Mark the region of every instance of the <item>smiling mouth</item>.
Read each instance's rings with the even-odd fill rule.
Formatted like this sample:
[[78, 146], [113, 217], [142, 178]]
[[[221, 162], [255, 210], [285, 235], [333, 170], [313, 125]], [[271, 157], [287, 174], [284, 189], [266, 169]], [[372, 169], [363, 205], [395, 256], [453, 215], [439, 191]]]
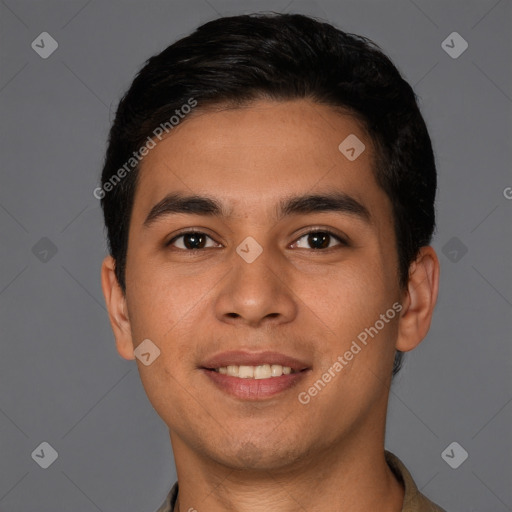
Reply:
[[286, 375], [297, 373], [305, 370], [297, 370], [290, 367], [277, 364], [263, 364], [254, 366], [242, 365], [231, 365], [214, 368], [205, 368], [208, 370], [232, 377], [237, 377], [243, 379], [265, 379], [279, 377]]
[[237, 399], [247, 401], [254, 401], [272, 399], [279, 394], [296, 386], [302, 381], [311, 370], [309, 367], [299, 367], [294, 369], [277, 364], [260, 364], [255, 366], [241, 365], [231, 365], [214, 368], [203, 367], [202, 371], [218, 389]]

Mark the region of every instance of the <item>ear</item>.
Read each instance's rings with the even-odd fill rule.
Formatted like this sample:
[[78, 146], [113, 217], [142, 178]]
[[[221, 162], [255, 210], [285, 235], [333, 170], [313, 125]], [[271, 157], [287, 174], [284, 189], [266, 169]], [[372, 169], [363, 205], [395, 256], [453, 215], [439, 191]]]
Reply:
[[409, 278], [407, 288], [404, 292], [402, 303], [403, 307], [399, 322], [399, 328], [396, 349], [405, 352], [412, 350], [423, 340], [429, 330], [438, 294], [440, 268], [439, 261], [435, 252], [431, 246], [426, 246], [421, 248], [415, 260], [409, 268]]
[[116, 346], [119, 354], [125, 359], [134, 359], [134, 349], [132, 341], [130, 321], [127, 312], [126, 299], [118, 282], [115, 272], [115, 260], [109, 254], [103, 261], [101, 271], [101, 280], [102, 288], [105, 299], [110, 321], [116, 341]]

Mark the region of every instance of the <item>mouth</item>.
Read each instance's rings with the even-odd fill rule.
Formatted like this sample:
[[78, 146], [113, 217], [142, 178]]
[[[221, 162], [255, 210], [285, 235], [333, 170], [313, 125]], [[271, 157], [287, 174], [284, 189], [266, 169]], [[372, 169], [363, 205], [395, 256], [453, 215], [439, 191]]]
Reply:
[[202, 363], [199, 367], [209, 370], [217, 371], [222, 374], [244, 378], [255, 378], [266, 378], [299, 372], [311, 366], [306, 361], [284, 354], [270, 351], [254, 352], [239, 350], [218, 353]]
[[294, 369], [288, 366], [284, 366], [279, 364], [264, 363], [256, 366], [242, 365], [233, 365], [223, 366], [216, 368], [204, 368], [221, 374], [243, 379], [257, 379], [255, 380], [281, 377], [283, 375], [298, 373], [306, 369], [298, 370]]
[[233, 397], [244, 400], [263, 400], [274, 396], [297, 385], [312, 369], [308, 364], [296, 358], [273, 352], [255, 353], [239, 351], [221, 353], [202, 364], [200, 368], [216, 388]]

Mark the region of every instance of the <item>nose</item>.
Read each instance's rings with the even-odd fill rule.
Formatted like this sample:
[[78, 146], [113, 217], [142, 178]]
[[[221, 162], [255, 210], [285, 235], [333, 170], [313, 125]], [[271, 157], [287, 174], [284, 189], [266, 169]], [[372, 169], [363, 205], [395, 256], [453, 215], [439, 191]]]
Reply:
[[256, 259], [247, 258], [234, 251], [232, 261], [232, 270], [228, 274], [219, 291], [215, 305], [216, 316], [221, 322], [258, 327], [268, 323], [277, 324], [291, 322], [297, 314], [297, 299], [292, 289], [290, 272], [269, 249], [263, 249]]

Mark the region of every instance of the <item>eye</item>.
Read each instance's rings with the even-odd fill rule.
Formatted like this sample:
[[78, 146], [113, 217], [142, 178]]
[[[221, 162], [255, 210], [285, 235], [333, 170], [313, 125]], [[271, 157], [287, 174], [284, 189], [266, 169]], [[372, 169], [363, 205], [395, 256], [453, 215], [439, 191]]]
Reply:
[[171, 239], [166, 245], [167, 246], [175, 245], [174, 244], [178, 239], [183, 239], [181, 246], [177, 249], [184, 250], [194, 250], [201, 249], [205, 248], [206, 239], [209, 239], [213, 241], [213, 239], [204, 233], [197, 231], [188, 231], [177, 236]]
[[[208, 247], [220, 246], [213, 239], [204, 232], [196, 231], [188, 231], [175, 236], [165, 246], [173, 246], [180, 250], [189, 251], [209, 248], [205, 245], [208, 238], [214, 243]], [[329, 249], [333, 247], [330, 243], [334, 239], [340, 243], [337, 245], [348, 246], [348, 242], [341, 237], [328, 230], [315, 229], [307, 232], [300, 237], [293, 245], [299, 248], [307, 248], [299, 246], [299, 241], [307, 237], [306, 244], [312, 245], [312, 250]], [[179, 245], [175, 243], [182, 238], [183, 240]]]
[[308, 232], [301, 236], [298, 240], [294, 245], [298, 245], [300, 240], [307, 237], [306, 244], [312, 245], [313, 250], [324, 249], [328, 249], [332, 247], [329, 242], [333, 239], [337, 240], [342, 246], [346, 246], [349, 244], [344, 239], [339, 236], [328, 230], [315, 229]]

